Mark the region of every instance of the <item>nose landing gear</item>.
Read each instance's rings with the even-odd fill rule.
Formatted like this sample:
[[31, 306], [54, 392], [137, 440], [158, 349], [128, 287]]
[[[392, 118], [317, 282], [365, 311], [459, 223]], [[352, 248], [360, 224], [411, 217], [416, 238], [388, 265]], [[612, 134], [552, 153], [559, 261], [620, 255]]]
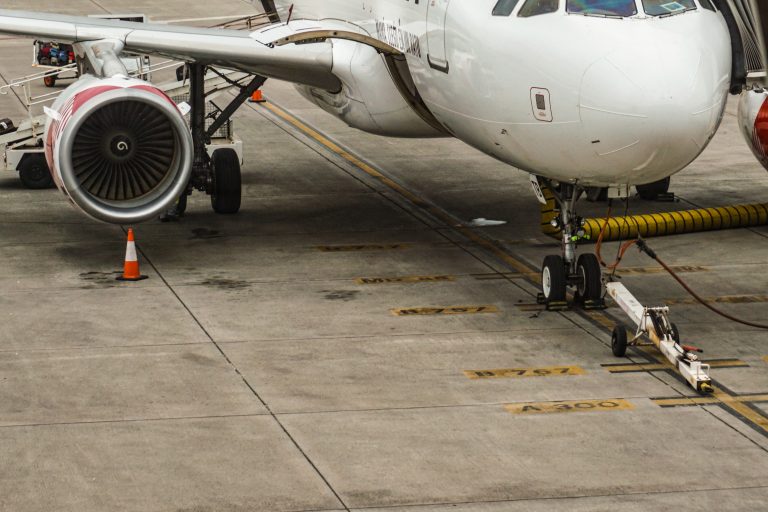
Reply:
[[574, 288], [575, 302], [585, 309], [603, 309], [605, 306], [603, 297], [602, 273], [597, 257], [593, 254], [583, 254], [576, 258], [576, 250], [579, 241], [586, 239], [582, 224], [582, 219], [575, 214], [575, 204], [584, 192], [584, 188], [571, 184], [560, 184], [559, 189], [552, 186], [551, 181], [543, 180], [552, 192], [559, 207], [560, 213], [552, 222], [562, 230], [562, 254], [545, 256], [541, 271], [542, 291], [538, 297], [538, 302], [545, 305], [548, 310], [563, 310], [569, 307], [566, 297], [568, 288]]

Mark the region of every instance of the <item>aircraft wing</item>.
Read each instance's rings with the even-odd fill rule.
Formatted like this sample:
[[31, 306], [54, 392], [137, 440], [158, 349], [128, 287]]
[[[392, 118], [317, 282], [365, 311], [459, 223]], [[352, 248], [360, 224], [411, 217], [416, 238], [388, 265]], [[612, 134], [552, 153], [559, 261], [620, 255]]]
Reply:
[[93, 18], [0, 9], [0, 33], [33, 37], [40, 39], [74, 44], [105, 40], [120, 40], [123, 44], [125, 53], [157, 55], [188, 62], [196, 62], [228, 68], [332, 90], [338, 89], [340, 85], [338, 78], [332, 73], [332, 48], [330, 43], [299, 45], [273, 46], [258, 32], [251, 34], [243, 31], [172, 26], [159, 24], [123, 22]]

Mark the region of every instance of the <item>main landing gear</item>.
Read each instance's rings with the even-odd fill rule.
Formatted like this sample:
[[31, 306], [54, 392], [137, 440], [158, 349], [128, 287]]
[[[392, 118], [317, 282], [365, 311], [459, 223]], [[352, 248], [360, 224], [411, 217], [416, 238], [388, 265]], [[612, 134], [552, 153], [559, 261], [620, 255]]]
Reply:
[[[201, 64], [193, 63], [188, 65], [187, 75], [190, 85], [190, 125], [194, 148], [194, 157], [191, 178], [186, 190], [169, 211], [163, 216], [162, 220], [176, 220], [185, 212], [187, 204], [187, 197], [195, 189], [210, 195], [212, 209], [218, 214], [234, 214], [239, 211], [241, 204], [241, 173], [239, 157], [234, 149], [220, 148], [209, 154], [207, 147], [215, 133], [226, 123], [240, 106], [258, 89], [264, 84], [267, 78], [256, 75], [247, 83], [231, 81], [223, 75], [219, 75], [241, 91], [225, 109], [206, 116], [205, 76], [209, 69]], [[211, 120], [210, 126], [206, 129], [206, 121]], [[218, 74], [214, 68], [210, 70]]]
[[575, 291], [574, 296], [577, 303], [586, 309], [601, 309], [605, 307], [603, 297], [602, 274], [597, 257], [593, 253], [581, 254], [576, 259], [576, 249], [579, 241], [584, 238], [584, 231], [582, 227], [582, 219], [575, 214], [575, 205], [585, 190], [573, 184], [561, 184], [557, 187], [545, 180], [546, 185], [550, 188], [558, 204], [560, 213], [553, 221], [562, 230], [562, 254], [545, 256], [541, 271], [542, 290], [538, 298], [540, 303], [545, 304], [548, 310], [561, 310], [569, 308], [566, 298], [568, 288], [572, 287]]

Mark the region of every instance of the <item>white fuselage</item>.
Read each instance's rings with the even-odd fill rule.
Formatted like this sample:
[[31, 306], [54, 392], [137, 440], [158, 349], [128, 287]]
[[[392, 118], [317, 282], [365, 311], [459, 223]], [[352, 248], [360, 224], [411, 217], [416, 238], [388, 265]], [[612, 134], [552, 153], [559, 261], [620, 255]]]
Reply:
[[723, 114], [730, 79], [731, 53], [729, 34], [722, 14], [702, 8], [669, 16], [651, 17], [644, 14], [642, 2], [638, 0], [638, 15], [625, 18], [610, 18], [566, 13], [566, 0], [560, 0], [558, 12], [529, 17], [516, 16], [525, 0], [521, 0], [510, 16], [492, 16], [495, 0], [280, 0], [276, 2], [283, 13], [293, 3], [293, 18], [348, 24], [403, 51], [416, 87], [428, 109], [452, 135], [486, 153], [523, 170], [558, 180], [597, 186], [644, 183], [664, 178], [684, 168], [700, 154], [717, 130]]

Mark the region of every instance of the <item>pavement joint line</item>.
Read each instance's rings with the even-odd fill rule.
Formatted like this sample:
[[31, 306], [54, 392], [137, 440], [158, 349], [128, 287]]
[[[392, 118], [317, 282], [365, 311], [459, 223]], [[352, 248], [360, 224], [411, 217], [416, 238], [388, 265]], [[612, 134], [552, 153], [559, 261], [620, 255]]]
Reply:
[[647, 491], [642, 492], [581, 494], [557, 496], [549, 496], [487, 500], [425, 503], [407, 504], [377, 505], [358, 507], [353, 507], [352, 511], [366, 510], [395, 509], [402, 511], [413, 509], [440, 506], [478, 505], [489, 504], [546, 501], [605, 498], [643, 496], [659, 496], [679, 494], [684, 495], [708, 492], [721, 492], [768, 489], [768, 486], [760, 485], [753, 486], [741, 486], [679, 490], [675, 489], [671, 490]]
[[100, 420], [91, 420], [56, 422], [22, 423], [16, 424], [0, 425], [0, 429], [44, 427], [88, 425], [99, 424], [133, 423], [152, 422], [201, 420], [212, 419], [241, 418], [269, 416], [267, 411], [262, 413], [219, 415], [187, 416], [170, 417], [140, 418], [108, 419]]
[[[160, 279], [174, 296], [209, 340], [246, 386], [265, 409], [268, 414], [279, 427], [301, 455], [322, 481], [345, 510], [349, 511], [349, 508], [340, 495], [330, 483], [325, 475], [323, 474], [283, 423], [273, 411], [269, 405], [260, 395], [209, 332], [160, 271], [144, 251], [140, 245], [136, 243], [136, 249], [152, 268]], [[123, 231], [127, 234], [127, 230], [123, 227]]]
[[417, 332], [395, 333], [367, 334], [345, 335], [335, 335], [312, 337], [282, 338], [271, 338], [244, 340], [222, 340], [217, 343], [223, 344], [246, 343], [281, 342], [304, 341], [316, 341], [321, 342], [331, 340], [344, 340], [365, 339], [384, 338], [382, 339], [396, 338], [420, 337], [483, 334], [512, 334], [516, 333], [522, 335], [540, 332], [565, 331], [570, 331], [570, 328], [556, 327], [545, 329], [509, 329], [475, 330], [440, 332]]
[[[406, 203], [400, 207], [414, 214], [418, 212], [426, 215], [476, 243], [499, 259], [509, 267], [526, 276], [528, 281], [536, 287], [540, 282], [540, 276], [530, 264], [517, 258], [503, 245], [465, 225], [444, 209], [432, 203], [367, 162], [361, 157], [356, 156], [353, 152], [287, 110], [271, 101], [249, 106], [255, 110], [268, 113], [285, 123], [314, 143], [307, 144], [326, 159], [332, 162], [327, 152], [333, 153], [375, 181], [399, 195]], [[720, 399], [720, 405], [733, 416], [746, 424], [764, 436], [768, 438], [768, 417], [758, 409], [729, 399], [730, 397], [724, 386], [717, 384], [713, 395]], [[617, 322], [612, 320], [613, 316], [603, 311], [584, 311], [578, 308], [573, 310], [577, 315], [590, 319], [609, 333]], [[651, 360], [658, 363], [668, 363], [662, 356], [641, 350]], [[352, 177], [369, 186], [366, 182], [354, 173]], [[673, 377], [683, 380], [676, 372], [672, 371]], [[560, 313], [565, 319], [571, 316]], [[520, 288], [525, 289], [512, 281], [508, 280]], [[755, 443], [745, 435], [739, 432], [744, 437]], [[289, 134], [288, 129], [281, 127]], [[324, 150], [319, 151], [317, 145]], [[671, 370], [675, 369], [669, 364]]]
[[197, 342], [175, 343], [137, 344], [139, 345], [101, 345], [97, 346], [87, 345], [83, 345], [67, 347], [58, 347], [52, 348], [48, 347], [34, 348], [6, 349], [0, 349], [0, 354], [19, 353], [48, 352], [47, 353], [73, 351], [98, 350], [121, 350], [130, 349], [171, 347], [208, 345], [210, 342], [201, 341]]
[[108, 14], [114, 14], [109, 10], [107, 9], [98, 2], [99, 1], [93, 0], [89, 0], [90, 2]]

